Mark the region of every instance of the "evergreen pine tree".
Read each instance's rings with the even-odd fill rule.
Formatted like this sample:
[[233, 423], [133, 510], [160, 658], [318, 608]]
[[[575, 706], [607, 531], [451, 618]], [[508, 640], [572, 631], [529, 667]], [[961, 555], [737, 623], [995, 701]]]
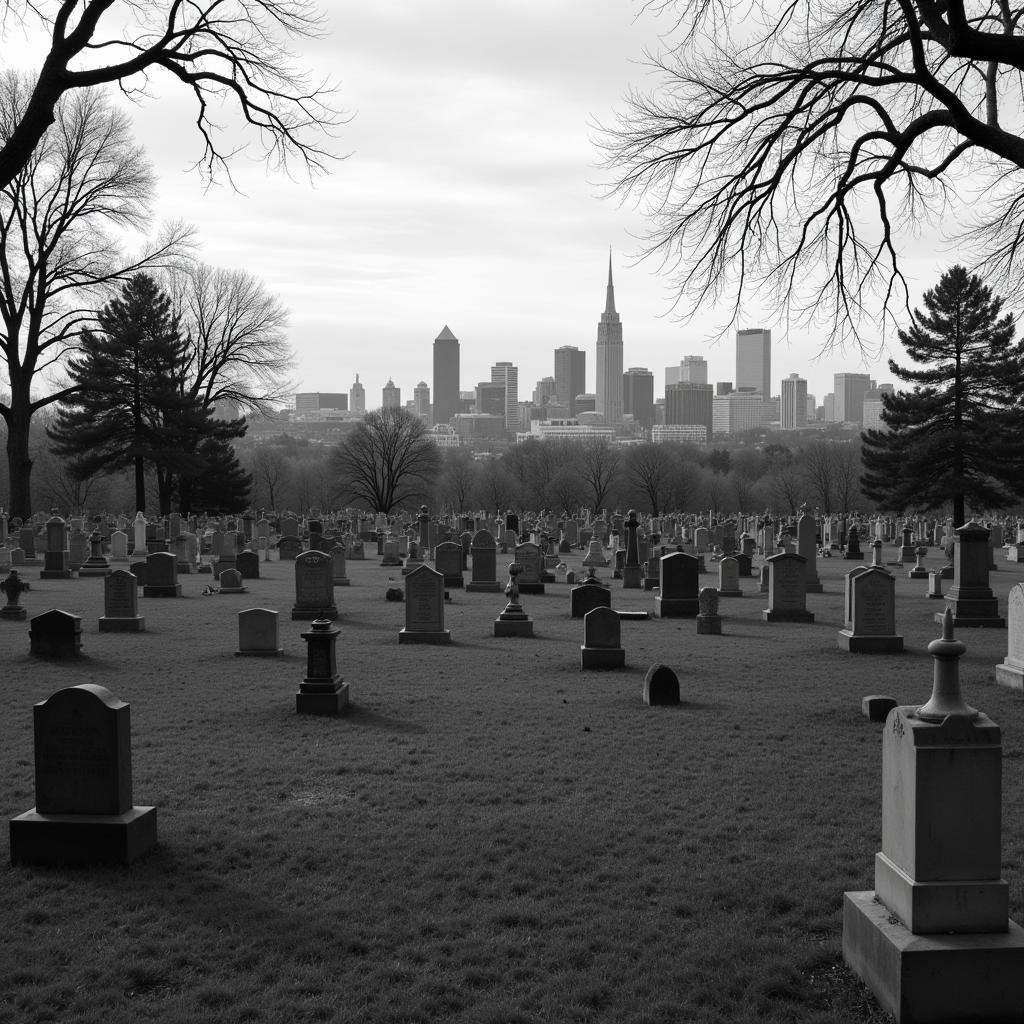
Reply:
[[[202, 469], [202, 460], [189, 438], [201, 432], [207, 416], [195, 400], [186, 396], [180, 383], [188, 361], [186, 342], [182, 338], [168, 298], [149, 275], [137, 274], [125, 283], [120, 293], [97, 313], [98, 330], [84, 333], [79, 353], [68, 361], [68, 373], [77, 390], [60, 408], [55, 425], [47, 430], [56, 454], [70, 458], [71, 473], [81, 480], [99, 471], [110, 473], [129, 466], [134, 469], [137, 510], [146, 510], [145, 477], [147, 465], [156, 466], [163, 480]], [[161, 486], [161, 506], [166, 502]]]
[[1024, 345], [1014, 341], [1014, 317], [1002, 314], [1002, 301], [962, 266], [953, 266], [924, 297], [925, 315], [915, 309], [912, 327], [898, 335], [909, 357], [923, 369], [904, 368], [889, 360], [890, 372], [913, 388], [882, 396], [884, 430], [868, 430], [862, 436], [865, 472], [860, 483], [866, 496], [895, 511], [937, 509], [952, 501], [954, 526], [963, 525], [967, 503], [976, 509], [1007, 507], [1024, 493]]

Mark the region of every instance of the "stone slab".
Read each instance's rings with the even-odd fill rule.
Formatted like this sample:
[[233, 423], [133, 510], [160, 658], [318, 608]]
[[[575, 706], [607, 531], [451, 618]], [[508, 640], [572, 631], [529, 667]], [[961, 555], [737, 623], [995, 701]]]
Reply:
[[55, 866], [107, 863], [130, 864], [152, 850], [157, 845], [157, 808], [134, 806], [121, 815], [80, 815], [40, 814], [34, 808], [10, 820], [10, 847], [12, 864], [20, 863]]
[[654, 613], [656, 617], [665, 618], [695, 618], [699, 612], [699, 603], [698, 598], [666, 598], [656, 595], [654, 599]]
[[900, 635], [858, 635], [848, 629], [838, 630], [837, 643], [839, 648], [853, 653], [901, 653], [904, 649], [904, 638]]
[[581, 670], [596, 669], [612, 669], [625, 667], [625, 648], [595, 648], [581, 645], [580, 649], [581, 657]]
[[998, 684], [1014, 689], [1020, 690], [1024, 690], [1024, 669], [1005, 664], [1000, 664], [995, 666], [995, 679]]
[[874, 891], [843, 893], [843, 959], [870, 989], [886, 1011], [894, 1015], [897, 1024], [981, 1024], [1020, 1024], [1024, 1002], [1024, 930], [1011, 920], [1006, 932], [924, 936], [911, 933], [875, 897]]
[[767, 609], [761, 612], [761, 621], [770, 622], [814, 623], [814, 614], [808, 611], [790, 610], [780, 610], [774, 611], [770, 609]]
[[[974, 617], [959, 615], [954, 612], [953, 621], [954, 628], [1005, 628], [1006, 624], [1005, 618], [996, 616]], [[941, 626], [943, 622], [944, 612], [938, 612], [933, 614], [933, 620]]]
[[451, 643], [451, 631], [447, 629], [440, 631], [421, 631], [402, 628], [399, 632], [399, 643], [447, 644]]
[[145, 616], [123, 617], [115, 617], [101, 616], [98, 621], [99, 632], [145, 632]]
[[143, 597], [152, 598], [172, 598], [181, 597], [181, 585], [178, 584], [164, 586], [160, 585], [143, 585]]
[[494, 637], [534, 637], [534, 624], [532, 619], [508, 619], [504, 620], [499, 617], [494, 622]]

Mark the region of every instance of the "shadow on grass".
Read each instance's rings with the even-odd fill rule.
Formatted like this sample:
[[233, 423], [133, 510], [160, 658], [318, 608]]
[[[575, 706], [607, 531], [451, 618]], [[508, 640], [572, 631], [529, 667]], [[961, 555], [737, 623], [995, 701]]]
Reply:
[[427, 732], [426, 727], [389, 716], [381, 714], [363, 706], [351, 702], [345, 710], [344, 717], [345, 721], [350, 724], [367, 728], [397, 733], [422, 734]]

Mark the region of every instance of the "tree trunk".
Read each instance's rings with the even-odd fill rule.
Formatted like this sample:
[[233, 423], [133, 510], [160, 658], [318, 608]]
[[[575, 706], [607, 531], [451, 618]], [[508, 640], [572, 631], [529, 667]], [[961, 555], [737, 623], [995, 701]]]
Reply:
[[136, 511], [146, 512], [145, 466], [142, 456], [135, 456], [134, 461], [135, 493], [136, 507]]
[[33, 461], [30, 455], [29, 440], [31, 414], [19, 399], [12, 394], [11, 412], [6, 421], [7, 429], [7, 449], [10, 491], [10, 515], [26, 520], [32, 515], [31, 488], [31, 475]]

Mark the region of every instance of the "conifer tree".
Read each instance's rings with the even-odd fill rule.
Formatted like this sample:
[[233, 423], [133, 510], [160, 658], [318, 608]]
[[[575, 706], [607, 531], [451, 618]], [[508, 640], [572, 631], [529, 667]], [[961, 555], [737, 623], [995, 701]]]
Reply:
[[977, 510], [1007, 507], [1024, 493], [1024, 344], [1014, 340], [1014, 317], [1002, 313], [1002, 300], [963, 267], [954, 265], [924, 297], [925, 314], [915, 309], [913, 325], [898, 335], [908, 355], [921, 369], [902, 367], [889, 359], [890, 372], [912, 385], [911, 389], [883, 395], [883, 430], [868, 430], [862, 435], [865, 472], [861, 480], [863, 494], [885, 506], [900, 511], [937, 509], [952, 501], [954, 526], [963, 525], [966, 504]]

